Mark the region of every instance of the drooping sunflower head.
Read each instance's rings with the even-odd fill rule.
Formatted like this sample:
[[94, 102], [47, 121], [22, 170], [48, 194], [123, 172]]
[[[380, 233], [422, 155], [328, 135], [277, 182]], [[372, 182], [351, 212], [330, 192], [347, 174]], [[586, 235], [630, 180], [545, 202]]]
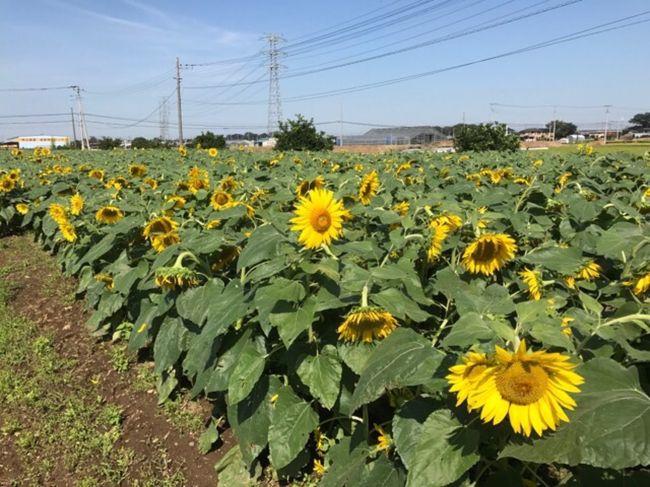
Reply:
[[433, 219], [430, 224], [430, 228], [434, 228], [443, 225], [447, 226], [451, 232], [455, 231], [463, 225], [463, 221], [459, 216], [452, 213], [443, 213], [443, 214]]
[[70, 213], [75, 216], [80, 215], [84, 207], [84, 199], [81, 195], [77, 193], [70, 198]]
[[176, 195], [171, 195], [166, 198], [166, 203], [172, 202], [173, 204], [172, 208], [175, 209], [183, 209], [186, 203], [186, 199], [184, 197]]
[[218, 272], [228, 268], [238, 257], [241, 251], [240, 247], [234, 246], [229, 246], [222, 250], [218, 258], [215, 262], [211, 264], [211, 270], [214, 272]]
[[372, 307], [361, 307], [349, 313], [343, 322], [337, 329], [339, 341], [357, 342], [362, 341], [366, 343], [371, 343], [375, 340], [384, 338], [391, 334], [394, 329], [398, 326], [397, 320], [387, 311], [380, 308]]
[[640, 296], [646, 292], [650, 289], [650, 272], [649, 272], [637, 279], [634, 285], [632, 290], [635, 295]]
[[146, 178], [144, 181], [144, 183], [154, 190], [157, 189], [158, 185], [158, 181], [156, 179], [152, 178]]
[[513, 259], [517, 248], [515, 241], [509, 234], [484, 234], [472, 242], [464, 251], [462, 262], [465, 268], [470, 272], [474, 274], [481, 273], [488, 276], [492, 275], [504, 266], [509, 261]]
[[329, 245], [332, 240], [339, 238], [342, 232], [342, 222], [346, 212], [342, 202], [336, 199], [331, 191], [323, 189], [314, 189], [308, 193], [306, 197], [301, 197], [295, 211], [295, 217], [291, 219], [292, 226], [290, 230], [300, 232], [299, 242], [306, 247], [312, 249], [320, 248], [322, 244]]
[[373, 171], [365, 175], [360, 184], [358, 194], [358, 198], [361, 203], [367, 206], [375, 195], [376, 195], [379, 188], [379, 180], [377, 171]]
[[430, 263], [436, 261], [442, 252], [442, 245], [444, 241], [448, 236], [451, 231], [451, 227], [445, 224], [438, 224], [430, 226], [433, 231], [433, 233], [427, 252], [427, 261]]
[[210, 230], [214, 229], [219, 228], [222, 222], [221, 220], [217, 219], [212, 219], [205, 224], [205, 229]]
[[541, 274], [537, 271], [526, 268], [524, 270], [519, 272], [519, 275], [527, 286], [529, 295], [533, 300], [541, 300]]
[[596, 279], [601, 276], [602, 271], [602, 267], [597, 263], [593, 261], [590, 261], [584, 265], [578, 272], [577, 278], [578, 277], [585, 280], [591, 280]]
[[526, 436], [531, 436], [533, 429], [539, 436], [547, 429], [555, 430], [561, 421], [570, 421], [563, 409], [573, 410], [576, 406], [576, 402], [568, 393], [580, 392], [578, 386], [584, 382], [583, 378], [572, 370], [577, 366], [569, 362], [569, 357], [558, 353], [548, 353], [544, 351], [529, 352], [523, 339], [516, 352], [509, 352], [497, 346], [493, 362], [482, 372], [479, 380], [475, 381], [467, 397], [468, 409], [481, 409], [481, 419], [485, 422], [491, 422], [496, 425], [508, 417], [513, 430]]
[[108, 205], [101, 208], [96, 212], [95, 216], [96, 220], [100, 223], [110, 224], [114, 224], [121, 220], [125, 216], [122, 210], [112, 205]]
[[171, 290], [180, 290], [198, 286], [201, 280], [199, 274], [192, 270], [184, 267], [158, 267], [155, 272], [155, 281], [156, 285], [164, 289]]
[[393, 204], [392, 210], [397, 213], [401, 216], [406, 216], [410, 208], [410, 205], [408, 201], [397, 202], [394, 206]]
[[152, 238], [157, 235], [167, 233], [177, 229], [178, 223], [170, 218], [168, 217], [164, 216], [162, 217], [154, 218], [147, 223], [143, 231], [143, 236], [146, 238]]
[[233, 198], [231, 194], [227, 192], [220, 190], [215, 190], [211, 196], [210, 201], [211, 206], [215, 209], [218, 210], [229, 208], [233, 205]]
[[375, 432], [378, 434], [377, 439], [377, 444], [375, 447], [375, 452], [384, 451], [388, 451], [392, 447], [393, 441], [391, 437], [384, 429], [381, 425], [375, 425], [374, 428]]
[[104, 284], [105, 284], [106, 288], [110, 290], [114, 289], [114, 282], [113, 277], [106, 273], [99, 273], [94, 276], [95, 280]]

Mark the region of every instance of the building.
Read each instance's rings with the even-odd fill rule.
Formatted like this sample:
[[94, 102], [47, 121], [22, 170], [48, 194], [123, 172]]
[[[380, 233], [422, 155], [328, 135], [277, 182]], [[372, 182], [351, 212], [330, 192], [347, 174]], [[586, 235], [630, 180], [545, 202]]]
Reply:
[[343, 145], [399, 145], [422, 144], [430, 144], [449, 139], [449, 137], [442, 133], [439, 129], [429, 126], [415, 126], [413, 127], [377, 128], [369, 130], [364, 135], [348, 136], [343, 136]]
[[551, 140], [552, 136], [548, 128], [528, 128], [518, 132], [519, 139], [525, 142], [540, 141], [544, 141]]
[[40, 135], [36, 136], [20, 136], [9, 139], [4, 144], [13, 144], [17, 143], [20, 149], [32, 149], [42, 147], [59, 147], [68, 145], [71, 139], [67, 136], [59, 136]]

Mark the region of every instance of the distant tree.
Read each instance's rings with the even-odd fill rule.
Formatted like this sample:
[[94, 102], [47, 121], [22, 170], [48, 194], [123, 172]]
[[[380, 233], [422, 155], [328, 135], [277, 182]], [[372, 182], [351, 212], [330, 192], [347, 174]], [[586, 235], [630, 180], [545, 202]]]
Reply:
[[314, 151], [327, 150], [332, 150], [334, 145], [334, 141], [322, 131], [318, 132], [314, 126], [313, 119], [308, 120], [298, 113], [295, 120], [289, 120], [279, 123], [279, 130], [275, 135], [277, 142], [275, 148], [277, 150], [310, 150]]
[[[561, 139], [570, 135], [575, 134], [577, 130], [577, 126], [573, 123], [559, 120], [555, 120], [555, 139]], [[549, 131], [551, 134], [553, 130], [553, 121], [546, 123], [546, 127]]]
[[122, 140], [118, 138], [102, 137], [97, 143], [97, 147], [102, 150], [109, 150], [121, 146]]
[[515, 151], [519, 149], [519, 137], [515, 134], [508, 134], [505, 125], [497, 123], [493, 124], [467, 125], [457, 125], [455, 130], [454, 145], [455, 149], [460, 152], [471, 151]]
[[135, 137], [132, 141], [130, 146], [134, 149], [142, 149], [151, 148], [151, 141], [143, 137]]
[[212, 131], [208, 131], [195, 137], [190, 145], [195, 146], [199, 143], [202, 148], [214, 148], [221, 149], [226, 147], [226, 138], [222, 135], [215, 135]]
[[638, 113], [632, 117], [628, 122], [639, 128], [645, 129], [650, 128], [650, 112], [646, 112], [644, 113]]

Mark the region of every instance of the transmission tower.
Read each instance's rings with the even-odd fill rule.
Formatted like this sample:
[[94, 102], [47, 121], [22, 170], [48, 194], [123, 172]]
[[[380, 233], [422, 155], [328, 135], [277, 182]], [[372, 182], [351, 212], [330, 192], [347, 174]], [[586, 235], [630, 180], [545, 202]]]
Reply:
[[74, 85], [69, 87], [75, 92], [78, 105], [79, 117], [79, 124], [81, 139], [81, 149], [86, 150], [90, 149], [88, 134], [81, 96], [81, 91], [80, 86]]
[[169, 137], [169, 108], [167, 102], [167, 98], [163, 97], [160, 102], [159, 107], [159, 115], [160, 133], [160, 137], [161, 141], [166, 141]]
[[279, 73], [281, 68], [280, 59], [284, 54], [279, 45], [286, 40], [281, 35], [270, 33], [263, 38], [268, 41], [269, 47], [267, 53], [269, 57], [269, 90], [268, 113], [268, 118], [267, 131], [269, 136], [278, 130], [280, 122], [282, 118], [281, 100], [279, 80]]

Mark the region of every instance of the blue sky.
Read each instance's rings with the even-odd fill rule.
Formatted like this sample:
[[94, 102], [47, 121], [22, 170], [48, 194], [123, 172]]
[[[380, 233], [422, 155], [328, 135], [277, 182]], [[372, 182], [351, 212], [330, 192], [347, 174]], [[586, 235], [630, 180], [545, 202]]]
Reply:
[[[649, 0], [585, 0], [490, 29], [485, 26], [510, 18], [569, 2], [561, 0], [400, 0], [310, 1], [287, 0], [238, 2], [150, 0], [6, 0], [0, 22], [0, 89], [80, 85], [82, 89], [90, 136], [159, 136], [157, 109], [162, 98], [168, 97], [170, 135], [177, 134], [174, 69], [176, 55], [185, 64], [199, 64], [251, 56], [248, 62], [199, 66], [182, 69], [185, 135], [190, 137], [205, 128], [218, 132], [264, 131], [267, 121], [268, 76], [263, 54], [265, 33], [280, 33], [286, 40], [287, 52], [280, 82], [285, 118], [301, 113], [320, 122], [342, 120], [395, 125], [445, 124], [499, 120], [518, 128], [543, 124], [554, 116], [585, 126], [602, 126], [606, 117], [604, 105], [613, 105], [608, 116], [612, 123], [624, 122], [635, 113], [650, 110], [650, 65], [645, 46], [650, 22], [570, 42], [370, 90], [299, 101], [292, 98], [376, 82], [457, 65], [501, 54], [648, 10]], [[0, 92], [0, 139], [20, 134], [72, 134], [67, 115], [74, 103], [69, 89], [32, 92]], [[293, 78], [293, 74], [404, 48], [446, 36], [452, 39], [367, 62]], [[349, 36], [334, 44], [331, 36], [317, 44], [313, 38], [347, 26]], [[366, 131], [363, 126], [343, 125], [346, 135]], [[257, 84], [205, 89], [196, 87], [251, 82]], [[386, 25], [368, 20], [383, 14], [393, 23]], [[320, 127], [338, 135], [339, 123]], [[45, 114], [37, 118], [12, 116]], [[349, 28], [365, 20], [364, 26]]]

